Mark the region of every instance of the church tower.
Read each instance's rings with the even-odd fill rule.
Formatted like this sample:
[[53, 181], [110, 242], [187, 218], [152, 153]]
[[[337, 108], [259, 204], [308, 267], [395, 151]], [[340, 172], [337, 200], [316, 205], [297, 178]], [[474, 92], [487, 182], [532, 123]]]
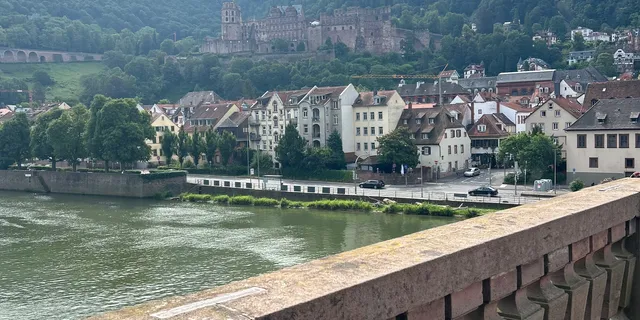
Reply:
[[222, 28], [221, 35], [222, 40], [228, 40], [237, 41], [242, 40], [242, 23], [241, 10], [239, 6], [234, 2], [224, 2], [222, 7], [221, 14], [221, 24]]

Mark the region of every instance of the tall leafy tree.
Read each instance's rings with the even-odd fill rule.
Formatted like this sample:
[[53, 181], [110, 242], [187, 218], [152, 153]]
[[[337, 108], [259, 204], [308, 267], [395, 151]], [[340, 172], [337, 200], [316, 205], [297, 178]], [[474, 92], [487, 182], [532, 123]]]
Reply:
[[182, 126], [178, 134], [177, 139], [177, 152], [178, 160], [180, 164], [181, 169], [182, 168], [185, 158], [189, 155], [189, 151], [191, 142], [191, 140], [189, 136], [184, 130], [184, 126]]
[[283, 168], [297, 168], [302, 162], [305, 156], [304, 152], [306, 145], [305, 139], [300, 136], [295, 125], [290, 122], [285, 129], [285, 134], [283, 135], [275, 149], [276, 157]]
[[67, 161], [71, 165], [74, 172], [76, 171], [78, 165], [88, 154], [85, 135], [88, 133], [86, 129], [90, 116], [89, 112], [82, 104], [64, 112], [61, 117], [51, 122], [47, 130], [47, 135], [52, 145], [56, 155]]
[[214, 131], [211, 126], [206, 132], [204, 142], [205, 146], [204, 151], [207, 161], [211, 166], [214, 162], [214, 160], [218, 146], [220, 137], [218, 133]]
[[199, 164], [201, 157], [205, 150], [205, 147], [202, 135], [196, 128], [192, 137], [192, 140], [190, 145], [189, 152], [193, 159], [194, 164], [197, 168]]
[[555, 144], [552, 138], [537, 130], [530, 133], [520, 133], [509, 137], [501, 141], [498, 156], [499, 162], [512, 157], [514, 161], [518, 161], [520, 167], [525, 167], [534, 179], [540, 178], [554, 162], [554, 151], [556, 154], [557, 159], [561, 159], [561, 147]]
[[218, 147], [223, 165], [225, 166], [228, 164], [232, 154], [235, 148], [237, 143], [236, 138], [231, 132], [227, 131], [223, 131], [223, 132], [220, 136]]
[[378, 160], [380, 164], [387, 166], [391, 166], [395, 163], [398, 167], [401, 165], [406, 165], [410, 168], [413, 168], [417, 166], [419, 162], [419, 158], [417, 146], [413, 142], [410, 137], [410, 133], [406, 127], [399, 127], [391, 133], [378, 138], [379, 147], [378, 152]]
[[161, 143], [161, 148], [165, 157], [166, 157], [166, 164], [170, 166], [172, 159], [173, 161], [173, 155], [176, 154], [177, 144], [177, 137], [174, 133], [170, 132], [165, 132], [163, 136], [163, 139]]
[[25, 113], [20, 112], [15, 114], [13, 118], [3, 124], [0, 130], [0, 162], [8, 166], [14, 163], [20, 168], [25, 160], [30, 157], [30, 129], [29, 122]]
[[345, 155], [343, 149], [342, 140], [341, 136], [337, 130], [334, 130], [328, 138], [327, 145], [330, 151], [330, 155], [326, 166], [330, 169], [340, 170], [346, 167]]
[[59, 155], [56, 155], [53, 147], [47, 133], [48, 128], [51, 122], [61, 117], [63, 110], [56, 108], [54, 108], [45, 113], [42, 114], [37, 117], [34, 125], [31, 131], [31, 138], [30, 145], [33, 156], [41, 160], [49, 160], [53, 169], [55, 170], [57, 166], [57, 162], [63, 158]]

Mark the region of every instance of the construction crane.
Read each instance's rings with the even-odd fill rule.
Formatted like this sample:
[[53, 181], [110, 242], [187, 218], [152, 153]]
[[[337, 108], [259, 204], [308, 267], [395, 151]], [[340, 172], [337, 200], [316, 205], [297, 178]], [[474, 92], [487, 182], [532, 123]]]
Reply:
[[0, 89], [0, 93], [28, 93], [29, 97], [29, 103], [32, 104], [33, 102], [33, 92], [29, 90], [6, 90]]
[[[407, 75], [388, 75], [370, 74], [365, 75], [355, 75], [351, 78], [360, 79], [402, 79], [400, 80], [407, 79], [440, 79], [442, 77], [439, 75], [429, 75], [425, 74]], [[439, 99], [439, 104], [442, 105], [443, 103], [442, 97], [441, 80], [438, 81]], [[447, 70], [448, 64], [444, 66], [444, 67], [440, 74]]]

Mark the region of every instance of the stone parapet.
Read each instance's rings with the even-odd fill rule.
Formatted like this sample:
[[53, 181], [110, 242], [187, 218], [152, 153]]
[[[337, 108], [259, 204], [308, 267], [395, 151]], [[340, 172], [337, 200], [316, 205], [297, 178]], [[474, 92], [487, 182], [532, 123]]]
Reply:
[[640, 207], [640, 179], [624, 179], [602, 186], [591, 187], [582, 191], [409, 235], [186, 296], [155, 301], [98, 316], [93, 319], [410, 319], [612, 319], [640, 319], [640, 290], [633, 287], [639, 243], [637, 235]]

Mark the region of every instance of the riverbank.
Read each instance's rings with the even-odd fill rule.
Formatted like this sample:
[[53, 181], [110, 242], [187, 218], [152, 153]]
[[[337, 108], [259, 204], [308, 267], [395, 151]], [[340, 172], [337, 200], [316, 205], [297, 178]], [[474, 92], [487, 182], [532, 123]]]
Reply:
[[381, 202], [373, 203], [365, 201], [355, 200], [350, 200], [328, 199], [312, 201], [292, 201], [285, 198], [280, 199], [268, 198], [256, 198], [252, 196], [241, 195], [237, 196], [220, 195], [198, 194], [187, 193], [180, 195], [179, 199], [186, 202], [207, 203], [222, 205], [247, 206], [278, 208], [284, 209], [295, 208], [307, 208], [332, 211], [340, 210], [343, 211], [379, 212], [393, 214], [421, 215], [426, 216], [448, 217], [459, 216], [470, 218], [482, 215], [496, 211], [491, 209], [467, 208], [456, 209], [449, 206], [444, 206], [427, 203], [403, 204], [392, 202], [385, 203]]

